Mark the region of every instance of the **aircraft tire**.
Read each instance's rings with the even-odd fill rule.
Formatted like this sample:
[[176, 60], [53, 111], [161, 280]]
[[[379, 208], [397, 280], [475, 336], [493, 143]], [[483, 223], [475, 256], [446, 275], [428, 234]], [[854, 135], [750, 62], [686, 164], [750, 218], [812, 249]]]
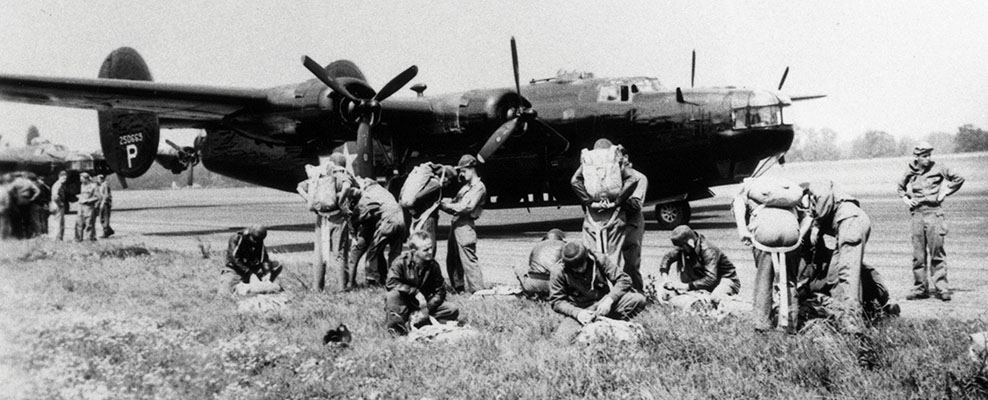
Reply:
[[691, 209], [688, 201], [680, 201], [679, 202], [667, 203], [656, 205], [654, 211], [656, 220], [660, 230], [670, 230], [680, 225], [688, 223], [691, 217]]

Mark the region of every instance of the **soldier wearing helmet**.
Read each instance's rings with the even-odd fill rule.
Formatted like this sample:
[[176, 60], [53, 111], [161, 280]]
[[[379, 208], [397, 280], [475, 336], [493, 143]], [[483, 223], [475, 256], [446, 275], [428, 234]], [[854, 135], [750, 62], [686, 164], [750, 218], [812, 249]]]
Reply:
[[222, 273], [223, 278], [220, 290], [223, 294], [231, 293], [235, 284], [240, 283], [249, 283], [252, 275], [256, 276], [260, 279], [273, 282], [282, 271], [282, 267], [276, 262], [270, 260], [264, 244], [267, 233], [267, 228], [259, 224], [255, 224], [233, 234], [228, 243], [226, 258], [226, 267]]

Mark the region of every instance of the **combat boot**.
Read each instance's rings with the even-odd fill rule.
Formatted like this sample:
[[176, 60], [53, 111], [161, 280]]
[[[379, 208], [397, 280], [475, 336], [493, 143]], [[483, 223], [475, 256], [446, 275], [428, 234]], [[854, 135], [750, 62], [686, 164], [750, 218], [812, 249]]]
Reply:
[[930, 298], [930, 293], [927, 291], [916, 291], [912, 292], [906, 296], [906, 300], [917, 300]]
[[947, 302], [952, 300], [952, 294], [948, 291], [938, 291], [933, 294], [933, 296], [942, 301]]

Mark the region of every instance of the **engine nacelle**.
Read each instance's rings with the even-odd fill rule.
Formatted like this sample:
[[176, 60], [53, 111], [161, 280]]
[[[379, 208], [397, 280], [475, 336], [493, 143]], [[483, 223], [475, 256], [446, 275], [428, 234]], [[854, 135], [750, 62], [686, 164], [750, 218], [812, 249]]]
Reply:
[[[465, 107], [461, 107], [459, 111], [461, 117], [461, 121], [466, 120], [469, 122], [491, 124], [498, 126], [512, 118], [511, 111], [515, 109], [519, 106], [519, 97], [513, 90], [507, 89], [496, 89], [492, 90], [476, 90], [467, 92], [462, 95], [461, 101], [466, 103]], [[528, 101], [523, 98], [521, 100], [525, 106], [531, 106]]]
[[[156, 114], [140, 112], [107, 110], [98, 112], [101, 147], [107, 163], [118, 175], [128, 178], [136, 178], [146, 172], [153, 163], [158, 149], [160, 129]], [[133, 48], [123, 47], [110, 53], [102, 64], [98, 78], [152, 81], [152, 76], [143, 58]]]

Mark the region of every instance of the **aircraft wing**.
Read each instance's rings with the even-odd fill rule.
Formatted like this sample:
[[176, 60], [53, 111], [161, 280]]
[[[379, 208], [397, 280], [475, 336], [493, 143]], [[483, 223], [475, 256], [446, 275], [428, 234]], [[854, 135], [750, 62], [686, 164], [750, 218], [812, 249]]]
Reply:
[[64, 78], [12, 75], [0, 75], [0, 100], [32, 104], [99, 110], [121, 110], [157, 113], [162, 128], [197, 128], [245, 108], [267, 108], [269, 104], [266, 91], [258, 89], [245, 89], [161, 83], [157, 82], [109, 79]]

